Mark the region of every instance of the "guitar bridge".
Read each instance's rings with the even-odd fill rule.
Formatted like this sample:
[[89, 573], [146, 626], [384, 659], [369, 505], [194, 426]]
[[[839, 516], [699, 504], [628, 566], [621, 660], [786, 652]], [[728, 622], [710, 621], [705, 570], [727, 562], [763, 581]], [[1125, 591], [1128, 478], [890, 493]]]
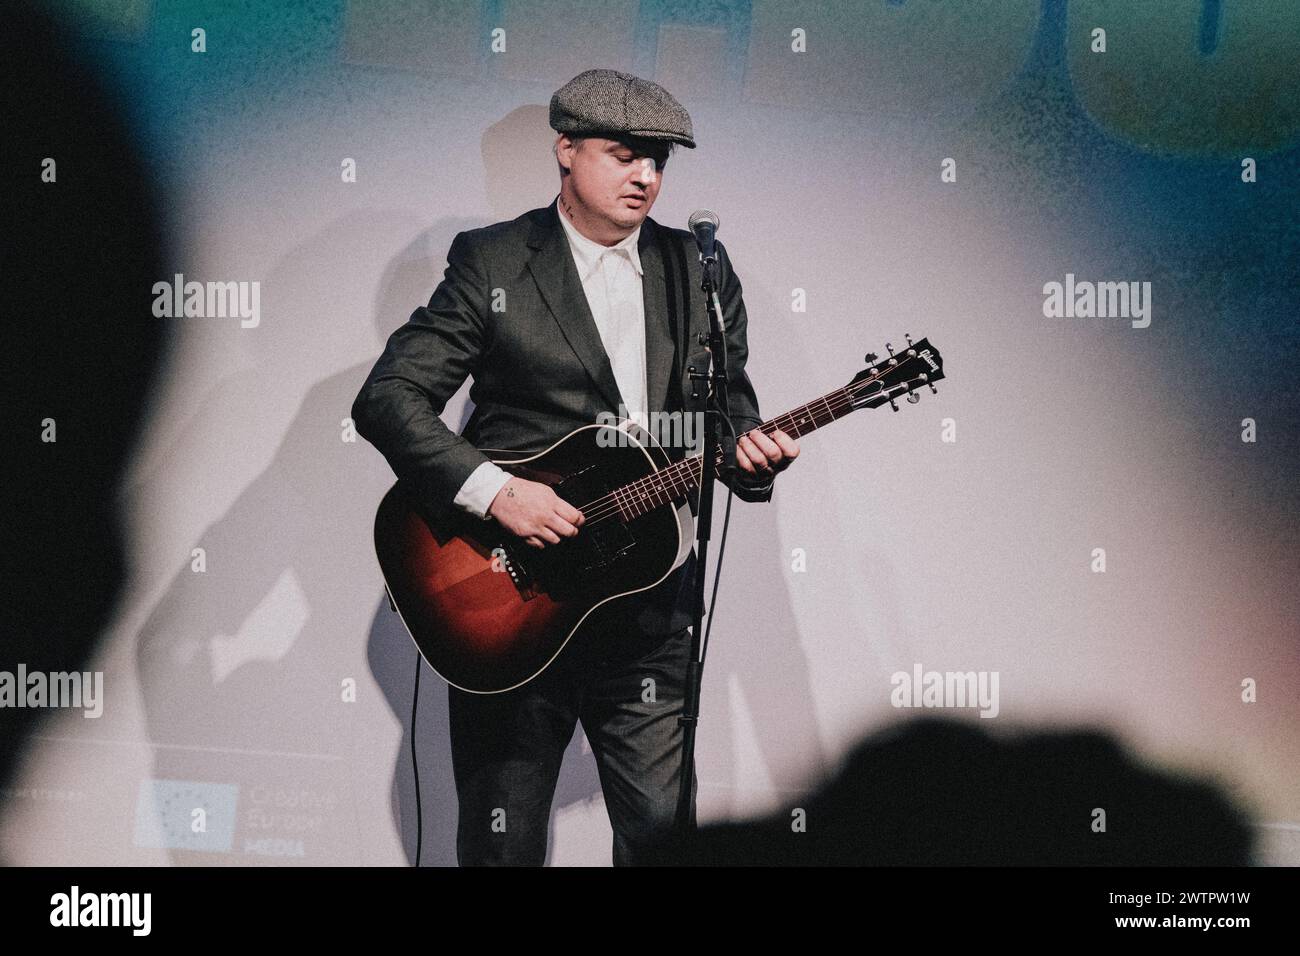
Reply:
[[493, 552], [494, 558], [500, 562], [502, 570], [510, 575], [512, 581], [520, 592], [521, 596], [526, 600], [530, 599], [536, 595], [534, 574], [528, 564], [521, 560], [503, 545], [498, 545]]

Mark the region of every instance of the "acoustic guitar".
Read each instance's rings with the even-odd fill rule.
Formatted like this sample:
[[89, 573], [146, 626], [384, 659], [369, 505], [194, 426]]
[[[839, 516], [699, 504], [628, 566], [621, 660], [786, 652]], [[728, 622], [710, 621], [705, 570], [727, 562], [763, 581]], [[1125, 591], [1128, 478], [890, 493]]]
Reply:
[[[674, 462], [650, 434], [631, 421], [581, 426], [543, 451], [520, 458], [521, 453], [482, 448], [491, 460], [513, 475], [546, 484], [585, 515], [579, 534], [539, 549], [524, 542], [493, 520], [486, 521], [454, 508], [435, 515], [413, 498], [400, 481], [382, 499], [375, 522], [375, 547], [390, 599], [426, 662], [447, 682], [464, 691], [487, 694], [509, 691], [536, 677], [555, 660], [586, 619], [598, 606], [653, 587], [688, 559], [694, 543], [694, 523], [689, 501], [699, 490], [702, 456], [698, 453]], [[758, 426], [769, 435], [779, 428], [797, 439], [858, 409], [889, 405], [897, 412], [899, 396], [914, 404], [920, 390], [944, 377], [941, 355], [926, 339], [913, 343], [908, 336], [908, 349], [883, 360], [868, 352], [867, 365], [849, 384]], [[721, 448], [712, 463], [715, 475], [723, 465]]]

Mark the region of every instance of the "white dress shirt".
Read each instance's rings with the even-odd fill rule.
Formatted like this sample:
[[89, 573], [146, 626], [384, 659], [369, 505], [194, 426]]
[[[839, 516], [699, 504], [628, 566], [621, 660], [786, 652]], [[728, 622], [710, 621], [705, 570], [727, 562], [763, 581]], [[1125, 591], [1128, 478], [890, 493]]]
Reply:
[[[557, 208], [585, 294], [626, 408], [609, 410], [620, 417], [633, 417], [644, 427], [648, 426], [644, 302], [642, 286], [643, 271], [637, 248], [641, 226], [614, 246], [605, 246], [581, 234]], [[482, 518], [501, 489], [512, 476], [497, 465], [485, 461], [470, 475], [455, 497], [453, 504]]]

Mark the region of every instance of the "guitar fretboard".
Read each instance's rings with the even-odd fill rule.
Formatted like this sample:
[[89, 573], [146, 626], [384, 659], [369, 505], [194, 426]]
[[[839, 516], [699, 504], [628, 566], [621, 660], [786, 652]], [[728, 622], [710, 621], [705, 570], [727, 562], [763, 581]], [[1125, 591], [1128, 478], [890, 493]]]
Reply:
[[[582, 507], [583, 515], [594, 514], [597, 519], [617, 513], [626, 521], [645, 514], [662, 505], [682, 502], [699, 488], [702, 455], [695, 455], [614, 490], [604, 497]], [[843, 387], [761, 424], [758, 429], [768, 436], [779, 430], [798, 438], [853, 411], [855, 407], [848, 387]], [[723, 464], [723, 451], [719, 446], [714, 457], [714, 474], [718, 476]]]

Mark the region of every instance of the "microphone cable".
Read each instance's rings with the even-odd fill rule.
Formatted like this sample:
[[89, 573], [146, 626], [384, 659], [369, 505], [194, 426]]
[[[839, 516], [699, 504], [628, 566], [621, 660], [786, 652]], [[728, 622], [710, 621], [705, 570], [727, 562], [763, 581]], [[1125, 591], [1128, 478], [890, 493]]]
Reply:
[[[719, 544], [712, 589], [708, 606], [708, 617], [701, 643], [699, 663], [703, 666], [707, 653], [709, 637], [713, 620], [727, 535], [729, 526], [734, 489], [733, 484], [740, 472], [738, 468], [733, 471], [732, 482], [727, 484], [727, 496], [722, 529]], [[720, 414], [721, 420], [726, 424], [731, 433], [734, 442], [738, 444], [738, 436], [729, 416]], [[703, 472], [704, 466], [702, 461], [700, 487], [697, 493], [697, 521], [703, 485]]]
[[419, 696], [422, 656], [417, 649], [416, 674], [411, 716], [411, 754], [415, 785], [417, 820], [417, 841], [414, 867], [420, 867], [422, 845], [422, 813], [418, 762], [416, 754], [416, 716]]

